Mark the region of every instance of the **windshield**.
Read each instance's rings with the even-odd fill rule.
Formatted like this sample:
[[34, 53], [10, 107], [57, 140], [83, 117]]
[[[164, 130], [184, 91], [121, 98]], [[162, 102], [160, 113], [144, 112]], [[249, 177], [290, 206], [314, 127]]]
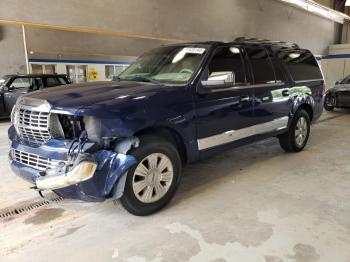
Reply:
[[144, 81], [157, 83], [174, 84], [184, 84], [189, 81], [198, 68], [207, 50], [207, 47], [201, 46], [170, 46], [168, 47], [164, 47], [153, 50], [141, 56], [130, 66], [118, 76], [118, 80], [139, 81]]
[[341, 83], [342, 84], [350, 84], [350, 76], [348, 76], [342, 80]]
[[12, 76], [6, 75], [0, 78], [0, 86], [5, 85], [3, 84], [7, 84], [6, 83], [10, 78]]

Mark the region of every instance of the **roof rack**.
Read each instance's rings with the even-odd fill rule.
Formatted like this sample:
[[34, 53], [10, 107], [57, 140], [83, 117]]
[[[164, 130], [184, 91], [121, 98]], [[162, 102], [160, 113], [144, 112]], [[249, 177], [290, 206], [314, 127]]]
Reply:
[[234, 42], [242, 43], [261, 44], [277, 46], [282, 47], [286, 47], [295, 48], [299, 49], [300, 48], [297, 44], [280, 41], [275, 41], [263, 39], [253, 38], [251, 38], [239, 37], [235, 39]]

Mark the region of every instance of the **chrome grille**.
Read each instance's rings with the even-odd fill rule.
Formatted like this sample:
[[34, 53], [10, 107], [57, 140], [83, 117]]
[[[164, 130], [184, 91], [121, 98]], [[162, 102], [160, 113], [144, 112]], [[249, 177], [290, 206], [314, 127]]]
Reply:
[[49, 130], [49, 120], [50, 116], [49, 112], [43, 112], [30, 110], [25, 108], [19, 107], [16, 113], [16, 121], [15, 125], [20, 137], [28, 141], [41, 144], [47, 142], [51, 137]]
[[13, 160], [27, 166], [40, 170], [45, 171], [45, 170], [54, 168], [58, 166], [58, 164], [62, 161], [48, 159], [38, 155], [29, 153], [15, 149], [11, 149], [11, 155]]

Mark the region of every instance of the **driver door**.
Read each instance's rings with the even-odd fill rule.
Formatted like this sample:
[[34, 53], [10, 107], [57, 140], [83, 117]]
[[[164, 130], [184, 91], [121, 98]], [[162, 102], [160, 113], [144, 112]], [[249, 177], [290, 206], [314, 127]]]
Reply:
[[[245, 129], [254, 124], [253, 109], [253, 91], [248, 84], [247, 72], [243, 57], [241, 48], [237, 46], [225, 46], [217, 49], [202, 76], [195, 96], [196, 116], [197, 138], [198, 148], [201, 152], [206, 150], [211, 149], [240, 140], [249, 136], [249, 129]], [[224, 75], [233, 77], [232, 85], [222, 88], [215, 88], [215, 83], [209, 84], [212, 80], [217, 81]]]

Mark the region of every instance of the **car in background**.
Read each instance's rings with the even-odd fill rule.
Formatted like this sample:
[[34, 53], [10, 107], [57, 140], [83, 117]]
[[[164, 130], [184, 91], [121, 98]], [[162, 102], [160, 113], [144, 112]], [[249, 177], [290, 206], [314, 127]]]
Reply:
[[324, 107], [327, 111], [331, 111], [335, 108], [350, 108], [350, 75], [349, 75], [342, 80], [336, 82], [334, 87], [331, 88], [326, 91], [324, 102]]
[[12, 109], [16, 102], [18, 98], [24, 94], [42, 89], [56, 86], [65, 85], [70, 83], [66, 75], [62, 74], [24, 74], [22, 75], [7, 75], [3, 76], [0, 80], [0, 118], [6, 118], [10, 116]]

